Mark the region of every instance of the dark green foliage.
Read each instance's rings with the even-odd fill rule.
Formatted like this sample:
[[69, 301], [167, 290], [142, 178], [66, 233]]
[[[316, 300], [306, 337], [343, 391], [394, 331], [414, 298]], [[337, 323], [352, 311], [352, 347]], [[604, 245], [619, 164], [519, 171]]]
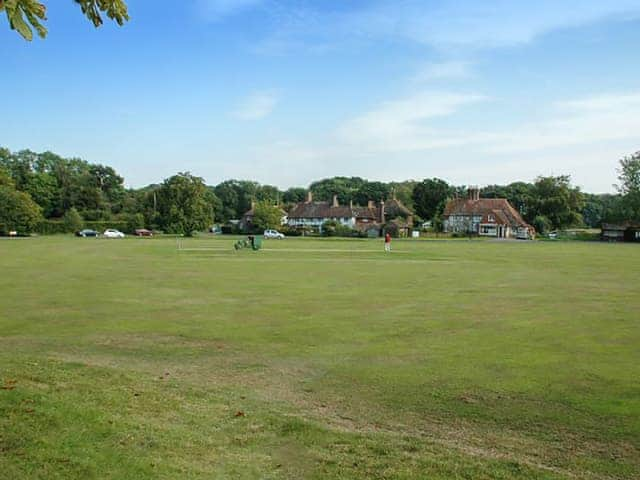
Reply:
[[20, 234], [27, 234], [32, 232], [37, 224], [41, 219], [41, 209], [31, 198], [28, 193], [22, 192], [17, 190], [10, 185], [0, 185], [0, 234], [7, 234], [11, 231], [16, 231]]
[[387, 200], [390, 196], [391, 190], [388, 184], [381, 182], [365, 182], [358, 188], [353, 197], [354, 204], [362, 205], [366, 205], [369, 200], [379, 201], [382, 200]]
[[540, 216], [544, 216], [549, 220], [551, 229], [559, 229], [582, 225], [582, 217], [581, 212], [583, 208], [584, 202], [583, 196], [579, 189], [570, 185], [570, 176], [559, 176], [555, 177], [538, 177], [534, 183], [533, 194], [533, 200], [525, 215], [525, 219], [534, 218]]
[[483, 198], [506, 198], [512, 206], [527, 220], [531, 222], [532, 218], [529, 211], [532, 207], [535, 198], [534, 185], [530, 183], [522, 182], [515, 182], [505, 186], [497, 185], [491, 185], [482, 189], [481, 194]]
[[161, 222], [162, 229], [169, 233], [176, 233], [191, 236], [194, 232], [205, 230], [209, 224], [213, 223], [213, 199], [211, 193], [206, 187], [202, 178], [194, 176], [187, 172], [177, 174], [164, 181], [157, 193], [157, 209]]
[[552, 223], [548, 218], [543, 215], [537, 215], [530, 224], [535, 228], [536, 232], [543, 234], [549, 232], [552, 227]]
[[584, 194], [585, 203], [582, 212], [583, 220], [585, 225], [592, 228], [599, 228], [605, 222], [614, 222], [624, 220], [620, 216], [621, 202], [622, 200], [620, 195], [602, 194]]
[[126, 223], [127, 225], [125, 231], [128, 233], [134, 233], [135, 230], [145, 228], [145, 221], [144, 216], [140, 213], [129, 213], [126, 218]]
[[307, 189], [300, 187], [293, 187], [286, 190], [283, 194], [282, 199], [284, 203], [288, 204], [292, 204], [301, 202], [305, 200], [307, 193]]
[[[257, 199], [260, 190], [260, 186], [257, 182], [240, 180], [227, 180], [215, 186], [213, 190], [216, 196], [222, 204], [222, 209], [219, 214], [219, 219], [225, 222], [234, 219], [240, 219], [251, 207], [251, 202]], [[268, 189], [261, 195], [268, 196], [270, 190]]]
[[[46, 5], [36, 0], [0, 0], [0, 12], [5, 11], [10, 27], [15, 30], [24, 38], [30, 41], [33, 37], [33, 28], [42, 39], [47, 36], [47, 29], [43, 26], [42, 22], [47, 20], [46, 15]], [[110, 19], [121, 25], [129, 19], [127, 7], [123, 0], [74, 0], [80, 7], [84, 15], [97, 27], [103, 23], [102, 15], [106, 15]]]
[[415, 211], [422, 219], [429, 220], [433, 219], [436, 215], [440, 215], [443, 211], [447, 201], [453, 195], [453, 189], [446, 181], [436, 178], [431, 179], [426, 179], [414, 186], [413, 194], [413, 202]]
[[339, 222], [334, 220], [325, 222], [322, 226], [322, 235], [328, 237], [361, 237], [366, 237], [366, 234], [361, 235], [360, 232], [342, 224]]
[[418, 182], [412, 180], [408, 180], [403, 182], [390, 182], [388, 185], [392, 195], [404, 205], [411, 210], [415, 211], [413, 199], [413, 192], [415, 187]]
[[333, 195], [337, 195], [339, 203], [346, 204], [355, 199], [356, 193], [367, 181], [359, 177], [334, 177], [315, 182], [310, 185], [310, 188], [316, 201], [332, 201]]
[[618, 208], [618, 217], [624, 217], [628, 221], [640, 222], [640, 151], [619, 161], [620, 166], [618, 170], [618, 179], [620, 183], [617, 188], [622, 197], [622, 201]]
[[96, 220], [106, 219], [121, 211], [125, 193], [122, 177], [118, 175], [112, 167], [91, 164], [78, 158], [66, 159], [50, 152], [38, 153], [27, 150], [12, 153], [4, 148], [0, 160], [0, 167], [9, 172], [18, 190], [28, 193], [42, 208], [44, 216], [48, 218], [61, 218], [70, 208], [75, 207], [84, 218]]
[[254, 208], [253, 225], [257, 231], [262, 231], [268, 229], [276, 229], [280, 227], [283, 214], [279, 207], [275, 206], [267, 201], [261, 201], [256, 203]]
[[72, 207], [71, 209], [66, 212], [63, 218], [63, 222], [65, 227], [65, 232], [75, 232], [81, 230], [83, 227], [83, 220], [82, 218], [76, 209]]
[[277, 187], [270, 185], [259, 185], [256, 189], [255, 200], [260, 201], [265, 201], [269, 202], [273, 204], [278, 203], [281, 199], [281, 193]]

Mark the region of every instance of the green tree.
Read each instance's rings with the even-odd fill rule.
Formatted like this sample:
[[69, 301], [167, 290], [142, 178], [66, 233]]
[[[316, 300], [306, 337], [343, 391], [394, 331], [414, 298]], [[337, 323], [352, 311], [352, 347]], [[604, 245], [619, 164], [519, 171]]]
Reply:
[[203, 179], [187, 172], [175, 175], [165, 180], [157, 191], [157, 209], [162, 228], [169, 233], [177, 233], [191, 236], [194, 232], [206, 229], [209, 224], [213, 222], [212, 213], [213, 198]]
[[527, 220], [531, 222], [532, 218], [529, 211], [532, 205], [534, 194], [534, 184], [525, 182], [515, 182], [505, 186], [497, 185], [491, 185], [482, 189], [481, 194], [483, 198], [506, 198], [512, 206]]
[[277, 187], [270, 185], [262, 185], [257, 187], [255, 195], [255, 200], [262, 201], [269, 201], [272, 203], [278, 203], [281, 199], [282, 195], [280, 191]]
[[83, 226], [83, 220], [81, 216], [77, 210], [73, 207], [64, 214], [63, 220], [66, 232], [75, 232], [81, 230]]
[[135, 230], [145, 228], [145, 219], [142, 213], [130, 213], [126, 215], [127, 228], [126, 226], [127, 232], [132, 234], [135, 233]]
[[622, 158], [619, 163], [618, 174], [618, 179], [620, 183], [616, 187], [622, 197], [619, 208], [627, 218], [624, 220], [631, 221], [640, 221], [640, 152], [636, 152], [635, 154]]
[[253, 220], [253, 225], [257, 230], [276, 229], [281, 226], [282, 213], [279, 207], [273, 205], [266, 201], [260, 201], [255, 204]]
[[572, 187], [570, 183], [570, 176], [552, 176], [548, 177], [539, 177], [536, 179], [532, 193], [532, 201], [530, 206], [527, 211], [527, 218], [534, 219], [539, 216], [546, 217], [550, 224], [550, 228], [559, 229], [582, 224], [583, 222], [581, 213], [584, 206], [584, 198], [582, 192], [576, 187]]
[[391, 190], [388, 184], [381, 182], [368, 182], [363, 183], [353, 195], [353, 201], [357, 204], [362, 205], [366, 205], [369, 200], [379, 201], [389, 199]]
[[286, 190], [283, 194], [282, 199], [284, 203], [291, 204], [302, 202], [306, 199], [307, 191], [305, 188], [299, 187], [293, 187]]
[[15, 188], [15, 185], [9, 173], [5, 168], [0, 165], [0, 187], [8, 187]]
[[[0, 12], [5, 11], [11, 29], [16, 30], [21, 36], [30, 41], [33, 37], [33, 28], [42, 39], [47, 36], [47, 31], [42, 22], [47, 20], [46, 15], [46, 5], [37, 0], [0, 0]], [[103, 14], [120, 25], [129, 19], [126, 3], [122, 0], [74, 0], [79, 5], [83, 14], [98, 28], [103, 22]]]
[[31, 233], [42, 218], [41, 209], [31, 198], [27, 193], [16, 190], [0, 172], [0, 232], [6, 234], [11, 231], [16, 231], [21, 234], [26, 234]]
[[[221, 220], [226, 221], [242, 217], [251, 207], [251, 203], [258, 198], [258, 194], [261, 187], [259, 183], [246, 180], [227, 180], [214, 187], [214, 192], [222, 204], [222, 210], [220, 213]], [[269, 187], [263, 192], [265, 196], [274, 195], [273, 201], [276, 201], [277, 195], [270, 189], [276, 187]]]
[[411, 210], [414, 210], [413, 194], [415, 186], [418, 182], [411, 180], [401, 182], [391, 182], [388, 184], [393, 196], [408, 208]]
[[545, 233], [551, 230], [552, 224], [548, 218], [543, 215], [538, 215], [532, 220], [531, 225], [535, 228], [536, 232], [541, 233]]
[[437, 215], [441, 215], [443, 211], [447, 201], [451, 196], [453, 191], [451, 186], [444, 180], [436, 178], [426, 179], [415, 185], [413, 192], [413, 204], [416, 212], [423, 220], [431, 220]]
[[332, 200], [333, 195], [337, 195], [339, 203], [343, 204], [347, 204], [354, 199], [356, 193], [361, 186], [367, 181], [359, 177], [334, 177], [315, 182], [310, 185], [310, 189], [312, 192], [315, 200], [328, 201]]

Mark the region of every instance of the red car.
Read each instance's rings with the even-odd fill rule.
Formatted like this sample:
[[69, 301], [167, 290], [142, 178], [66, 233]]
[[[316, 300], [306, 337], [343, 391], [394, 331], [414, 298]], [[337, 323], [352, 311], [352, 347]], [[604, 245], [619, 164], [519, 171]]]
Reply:
[[145, 236], [149, 237], [153, 236], [153, 232], [149, 230], [145, 229], [136, 229], [134, 233], [135, 233], [136, 236], [141, 236], [139, 237]]

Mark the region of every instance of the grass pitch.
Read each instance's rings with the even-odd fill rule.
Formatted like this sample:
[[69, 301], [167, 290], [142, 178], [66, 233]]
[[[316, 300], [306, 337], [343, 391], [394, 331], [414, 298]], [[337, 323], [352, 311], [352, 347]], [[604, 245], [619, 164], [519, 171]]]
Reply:
[[80, 239], [60, 237], [0, 241], [0, 479], [51, 479], [238, 478], [284, 479], [457, 478], [481, 479], [542, 478], [640, 478], [640, 247], [585, 243], [454, 241], [395, 241], [393, 254], [385, 254], [380, 241], [290, 239], [265, 241], [263, 252], [234, 251], [231, 238], [184, 239], [178, 251], [175, 239]]

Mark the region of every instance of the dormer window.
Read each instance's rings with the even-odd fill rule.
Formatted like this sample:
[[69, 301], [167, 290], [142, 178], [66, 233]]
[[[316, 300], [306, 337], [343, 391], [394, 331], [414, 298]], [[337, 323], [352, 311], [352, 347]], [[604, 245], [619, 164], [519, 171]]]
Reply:
[[495, 222], [495, 219], [494, 215], [490, 214], [488, 216], [488, 221], [491, 222]]

